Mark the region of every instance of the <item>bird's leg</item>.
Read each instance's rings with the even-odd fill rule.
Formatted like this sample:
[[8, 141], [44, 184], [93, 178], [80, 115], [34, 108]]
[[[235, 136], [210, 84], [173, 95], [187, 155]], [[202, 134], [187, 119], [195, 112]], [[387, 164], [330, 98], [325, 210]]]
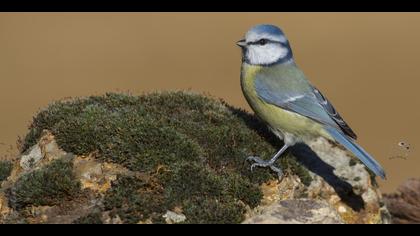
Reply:
[[283, 173], [281, 169], [281, 168], [274, 166], [274, 164], [276, 161], [285, 151], [289, 146], [286, 144], [284, 144], [284, 145], [271, 159], [267, 161], [260, 158], [256, 156], [250, 156], [245, 160], [254, 162], [251, 166], [251, 171], [256, 167], [269, 167], [275, 172], [279, 175], [280, 179], [281, 178]]

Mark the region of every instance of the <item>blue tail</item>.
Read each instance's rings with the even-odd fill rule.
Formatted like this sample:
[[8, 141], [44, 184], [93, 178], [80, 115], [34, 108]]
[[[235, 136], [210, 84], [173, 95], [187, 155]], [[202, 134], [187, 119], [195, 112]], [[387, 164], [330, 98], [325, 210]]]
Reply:
[[339, 143], [348, 149], [372, 171], [378, 176], [379, 176], [383, 179], [387, 178], [386, 177], [385, 171], [383, 169], [377, 161], [375, 161], [373, 157], [369, 155], [366, 151], [352, 140], [344, 135], [343, 133], [333, 128], [327, 127], [325, 127], [326, 129], [333, 138]]

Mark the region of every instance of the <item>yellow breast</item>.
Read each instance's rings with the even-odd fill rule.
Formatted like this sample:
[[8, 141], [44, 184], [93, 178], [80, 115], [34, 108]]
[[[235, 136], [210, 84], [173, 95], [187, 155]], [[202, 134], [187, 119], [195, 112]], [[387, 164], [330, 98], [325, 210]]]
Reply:
[[321, 135], [325, 137], [326, 133], [320, 124], [308, 118], [293, 112], [288, 111], [274, 105], [267, 103], [258, 96], [254, 83], [256, 76], [260, 71], [267, 68], [254, 65], [243, 64], [241, 74], [241, 84], [242, 90], [247, 101], [257, 116], [265, 122], [273, 129], [285, 133], [289, 133], [302, 138], [303, 139]]

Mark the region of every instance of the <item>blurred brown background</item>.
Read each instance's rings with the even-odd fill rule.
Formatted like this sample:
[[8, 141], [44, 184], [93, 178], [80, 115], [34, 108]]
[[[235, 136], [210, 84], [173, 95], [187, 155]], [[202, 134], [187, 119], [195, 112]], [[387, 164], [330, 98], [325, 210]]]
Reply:
[[[379, 182], [384, 192], [392, 191], [398, 183], [409, 177], [420, 177], [420, 157], [416, 147], [420, 140], [418, 121], [420, 117], [420, 102], [418, 91], [420, 72], [420, 14], [414, 13], [215, 13], [14, 13], [0, 13], [0, 143], [0, 156], [9, 153], [8, 146], [14, 144], [18, 135], [23, 136], [32, 117], [40, 108], [55, 100], [70, 96], [81, 96], [104, 93], [108, 91], [130, 91], [136, 95], [144, 91], [186, 89], [204, 92], [223, 98], [231, 104], [249, 109], [242, 95], [239, 83], [240, 51], [235, 44], [251, 26], [261, 23], [271, 23], [281, 26], [288, 36], [294, 51], [296, 61], [314, 84], [324, 92], [360, 137], [359, 141], [388, 171], [388, 180]], [[407, 160], [389, 158], [398, 154], [404, 154], [397, 145], [400, 140], [410, 143], [412, 148]]]

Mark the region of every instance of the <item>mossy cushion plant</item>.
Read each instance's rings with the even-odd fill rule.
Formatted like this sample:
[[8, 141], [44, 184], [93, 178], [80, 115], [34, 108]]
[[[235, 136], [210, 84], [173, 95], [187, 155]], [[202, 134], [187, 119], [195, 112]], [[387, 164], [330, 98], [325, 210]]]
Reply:
[[[257, 168], [251, 173], [249, 163], [244, 162], [247, 156], [256, 155], [269, 159], [280, 145], [259, 120], [242, 110], [232, 107], [221, 101], [197, 94], [182, 92], [164, 92], [139, 96], [111, 93], [101, 96], [96, 96], [53, 103], [35, 117], [23, 144], [22, 153], [37, 142], [43, 129], [48, 129], [55, 135], [58, 145], [66, 151], [78, 155], [84, 155], [95, 152], [100, 160], [120, 164], [132, 171], [140, 172], [150, 177], [145, 179], [133, 176], [119, 176], [104, 197], [104, 207], [113, 214], [117, 214], [124, 222], [133, 223], [148, 219], [156, 223], [164, 222], [162, 215], [168, 210], [180, 208], [187, 219], [187, 223], [237, 223], [243, 220], [246, 206], [254, 207], [258, 205], [262, 197], [259, 184], [277, 177], [267, 169]], [[279, 165], [298, 174], [304, 179], [308, 179], [308, 172], [293, 159], [287, 157]]]
[[66, 160], [55, 160], [48, 165], [38, 170], [26, 174], [19, 178], [19, 179], [8, 191], [9, 205], [15, 209], [21, 209], [27, 206], [34, 206], [53, 205], [58, 204], [64, 200], [68, 200], [76, 196], [80, 191], [80, 183], [75, 178], [73, 172], [73, 165], [71, 160]]
[[8, 161], [0, 161], [0, 183], [8, 178], [11, 173], [13, 165], [12, 162]]
[[101, 213], [99, 212], [94, 212], [79, 218], [72, 222], [75, 224], [101, 224], [103, 223], [101, 217]]

